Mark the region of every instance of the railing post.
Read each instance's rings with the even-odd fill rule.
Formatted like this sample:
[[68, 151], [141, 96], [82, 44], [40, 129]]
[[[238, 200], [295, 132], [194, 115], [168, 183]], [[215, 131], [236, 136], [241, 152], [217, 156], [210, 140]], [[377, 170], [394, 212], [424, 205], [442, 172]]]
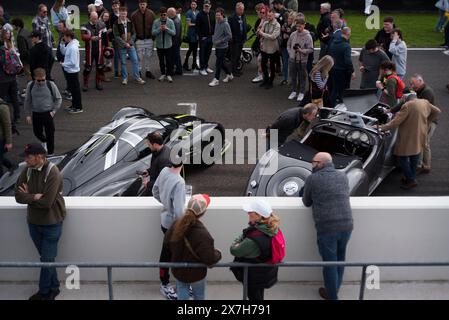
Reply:
[[248, 267], [246, 266], [244, 267], [243, 282], [243, 300], [247, 300], [248, 292]]
[[367, 267], [365, 264], [362, 268], [362, 272], [361, 279], [359, 295], [359, 300], [364, 300], [364, 295], [366, 284], [366, 271]]
[[114, 300], [113, 288], [112, 279], [112, 267], [107, 267], [108, 282], [109, 296], [109, 300]]

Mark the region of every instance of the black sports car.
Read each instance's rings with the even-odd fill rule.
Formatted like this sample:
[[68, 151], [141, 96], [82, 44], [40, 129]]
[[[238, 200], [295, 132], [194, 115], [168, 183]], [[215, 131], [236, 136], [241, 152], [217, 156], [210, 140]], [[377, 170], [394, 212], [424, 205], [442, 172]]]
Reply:
[[[152, 154], [147, 146], [145, 137], [149, 133], [157, 130], [161, 132], [165, 140], [165, 144], [172, 149], [185, 150], [184, 155], [190, 159], [201, 159], [192, 163], [206, 165], [211, 165], [224, 154], [229, 144], [224, 139], [224, 127], [218, 123], [208, 122], [198, 117], [187, 114], [156, 115], [140, 107], [124, 107], [116, 113], [112, 120], [93, 134], [91, 138], [80, 147], [65, 154], [48, 158], [51, 162], [56, 164], [60, 169], [64, 179], [63, 194], [67, 196], [119, 196], [128, 191], [126, 195], [138, 195], [138, 190], [134, 194], [130, 194], [128, 189], [139, 176], [135, 173], [150, 168]], [[24, 161], [12, 174], [7, 172], [0, 179], [0, 195], [13, 195], [13, 189], [19, 175], [25, 167]], [[208, 152], [212, 161], [204, 162], [201, 156], [204, 152]], [[220, 133], [221, 141], [214, 139], [216, 132]]]
[[306, 179], [312, 172], [312, 159], [317, 152], [329, 152], [332, 156], [336, 168], [345, 172], [349, 180], [351, 195], [363, 196], [370, 195], [382, 181], [395, 167], [392, 151], [396, 138], [397, 131], [382, 133], [372, 127], [378, 124], [383, 124], [390, 121], [391, 115], [386, 114], [387, 106], [378, 102], [376, 97], [372, 94], [345, 98], [345, 104], [333, 109], [321, 108], [317, 121], [312, 124], [311, 129], [301, 141], [295, 140], [287, 141], [276, 150], [271, 148], [258, 162], [249, 179], [245, 194], [249, 196], [282, 196], [297, 197], [302, 195], [302, 189]]

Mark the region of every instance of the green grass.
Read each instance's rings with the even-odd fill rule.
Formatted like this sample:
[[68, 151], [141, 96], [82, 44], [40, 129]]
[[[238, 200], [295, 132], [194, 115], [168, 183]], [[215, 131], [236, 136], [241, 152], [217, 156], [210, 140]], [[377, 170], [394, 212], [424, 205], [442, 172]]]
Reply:
[[[414, 47], [436, 47], [443, 42], [443, 34], [435, 32], [434, 29], [437, 19], [437, 14], [431, 13], [408, 13], [386, 12], [381, 15], [380, 24], [382, 28], [382, 18], [390, 15], [395, 17], [396, 24], [403, 32], [404, 38], [409, 48]], [[351, 45], [354, 47], [363, 47], [367, 40], [373, 38], [378, 30], [370, 30], [366, 29], [365, 22], [366, 18], [358, 12], [347, 12], [344, 17], [348, 24], [352, 28]], [[316, 26], [320, 16], [314, 12], [305, 13], [308, 21]], [[31, 29], [32, 16], [21, 16], [27, 28]], [[249, 25], [253, 26], [257, 19], [257, 15], [247, 15]], [[87, 19], [87, 15], [81, 16], [81, 23], [86, 23]], [[79, 30], [76, 30], [76, 34], [79, 40]], [[55, 39], [58, 39], [56, 32], [54, 30]], [[183, 26], [185, 26], [184, 15], [183, 17]], [[251, 43], [247, 43], [246, 46], [250, 46]], [[80, 45], [84, 46], [82, 40]]]

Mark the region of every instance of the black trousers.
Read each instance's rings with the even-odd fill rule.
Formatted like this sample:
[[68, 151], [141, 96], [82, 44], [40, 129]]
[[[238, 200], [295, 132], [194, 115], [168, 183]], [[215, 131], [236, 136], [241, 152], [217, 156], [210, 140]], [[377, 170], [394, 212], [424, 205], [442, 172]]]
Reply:
[[195, 67], [197, 67], [196, 63], [198, 46], [198, 42], [192, 42], [194, 43], [189, 43], [189, 48], [186, 54], [184, 64], [187, 65], [188, 65], [189, 58], [192, 53], [192, 61], [193, 59], [192, 65], [192, 69]]
[[248, 299], [251, 300], [264, 300], [264, 288], [254, 287], [248, 286]]
[[332, 108], [338, 104], [343, 102], [343, 97], [345, 89], [349, 87], [351, 78], [351, 72], [346, 70], [338, 70], [332, 69], [330, 73], [330, 77], [329, 79], [331, 83], [330, 90], [329, 102]]
[[4, 175], [3, 174], [3, 166], [4, 166], [8, 169], [12, 168], [13, 166], [12, 162], [6, 157], [5, 153], [7, 152], [5, 149], [5, 141], [4, 139], [0, 139], [0, 176]]
[[67, 84], [68, 91], [72, 94], [72, 108], [78, 109], [82, 109], [81, 92], [79, 78], [79, 72], [75, 73], [68, 73], [66, 74]]
[[174, 67], [172, 53], [172, 48], [164, 49], [157, 48], [157, 52], [159, 60], [160, 70], [162, 75], [173, 76], [174, 72]]
[[242, 53], [243, 47], [243, 43], [235, 43], [231, 42], [230, 49], [231, 55], [232, 69], [232, 73], [236, 74], [240, 72], [237, 69], [238, 63], [240, 59]]
[[[161, 251], [160, 258], [159, 262], [171, 262], [171, 253], [167, 247], [163, 245]], [[169, 282], [170, 276], [169, 272], [169, 268], [161, 268], [159, 269], [160, 273], [160, 280], [163, 285], [167, 285]], [[165, 235], [168, 230], [162, 226], [161, 225], [161, 229], [164, 235]]]
[[[275, 76], [275, 68], [276, 58], [279, 54], [276, 52], [272, 54], [269, 54], [262, 51], [261, 53], [262, 55], [262, 62], [261, 60], [263, 74], [264, 82], [267, 83], [273, 83]], [[270, 64], [270, 75], [268, 72], [268, 61]]]
[[0, 96], [3, 100], [8, 101], [10, 101], [13, 107], [13, 119], [16, 120], [20, 118], [20, 108], [17, 95], [17, 82], [18, 81], [14, 80], [8, 82], [0, 83]]
[[200, 47], [200, 69], [204, 69], [203, 70], [208, 68], [208, 64], [212, 51], [213, 44], [212, 41], [212, 37], [208, 37], [207, 39], [202, 40], [201, 39], [199, 43]]
[[33, 112], [32, 116], [33, 132], [36, 137], [42, 142], [47, 144], [48, 154], [54, 154], [54, 138], [55, 128], [53, 118], [49, 111], [40, 113], [36, 112]]

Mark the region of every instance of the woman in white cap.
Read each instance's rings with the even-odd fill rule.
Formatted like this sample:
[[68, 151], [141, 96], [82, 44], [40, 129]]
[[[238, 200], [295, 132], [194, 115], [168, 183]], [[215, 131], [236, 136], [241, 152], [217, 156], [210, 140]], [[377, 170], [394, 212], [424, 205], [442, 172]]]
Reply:
[[[209, 195], [204, 194], [197, 194], [192, 196], [189, 201], [184, 215], [175, 222], [165, 235], [164, 246], [167, 246], [171, 254], [171, 262], [183, 262], [202, 263], [210, 266], [216, 264], [221, 258], [221, 252], [214, 247], [214, 240], [200, 219], [205, 214], [210, 201]], [[177, 280], [177, 294], [178, 300], [188, 300], [190, 288], [192, 292], [194, 300], [204, 300], [205, 296], [205, 292], [207, 268], [174, 268], [172, 271], [174, 276]]]
[[[250, 203], [243, 206], [243, 210], [248, 213], [249, 221], [249, 225], [238, 238], [236, 238], [230, 248], [230, 253], [235, 257], [234, 262], [257, 263], [268, 263], [272, 258], [272, 238], [278, 234], [282, 235], [279, 228], [280, 219], [273, 212], [269, 203], [261, 199], [255, 199]], [[272, 267], [265, 267], [249, 268], [248, 273], [248, 300], [264, 300], [264, 290], [273, 286], [277, 281], [278, 268], [274, 266]], [[243, 268], [237, 268], [233, 267], [231, 270], [239, 281], [243, 282]]]

